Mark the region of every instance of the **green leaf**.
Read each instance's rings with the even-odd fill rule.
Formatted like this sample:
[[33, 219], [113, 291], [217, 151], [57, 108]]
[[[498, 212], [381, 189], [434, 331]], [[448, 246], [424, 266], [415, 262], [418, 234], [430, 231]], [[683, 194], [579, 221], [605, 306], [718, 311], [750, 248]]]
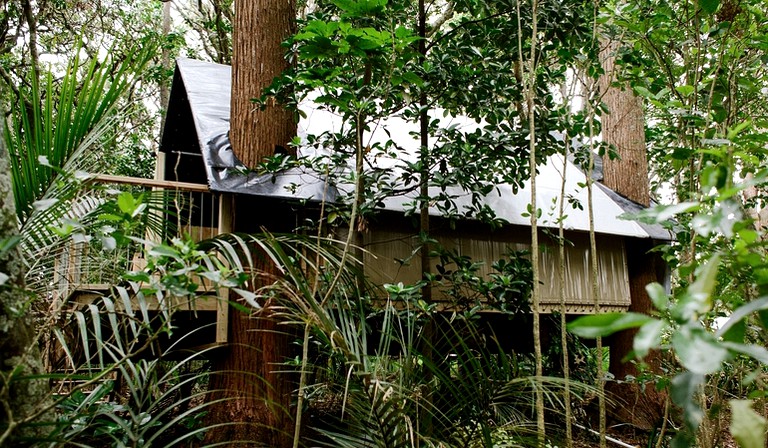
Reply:
[[127, 192], [123, 192], [118, 196], [117, 201], [118, 206], [121, 211], [126, 214], [132, 215], [137, 206], [136, 201], [132, 194]]
[[423, 85], [423, 81], [416, 73], [410, 72], [406, 72], [403, 74], [403, 78], [408, 81], [408, 82], [417, 86], [421, 86]]
[[685, 325], [672, 335], [672, 346], [682, 365], [687, 369], [694, 373], [704, 375], [712, 373], [718, 370], [723, 362], [728, 359], [730, 355], [727, 349], [717, 341], [713, 335], [705, 331], [702, 328]]
[[651, 283], [646, 286], [646, 290], [650, 298], [657, 310], [661, 311], [665, 311], [669, 305], [669, 298], [664, 287], [658, 283]]
[[751, 126], [752, 122], [751, 120], [747, 120], [745, 121], [740, 123], [728, 131], [727, 137], [729, 140], [733, 140], [738, 134], [748, 127]]
[[649, 322], [656, 320], [652, 317], [644, 314], [636, 313], [606, 313], [604, 314], [591, 315], [579, 317], [568, 325], [568, 330], [580, 337], [593, 338], [607, 336], [618, 331], [639, 327]]
[[723, 340], [729, 342], [739, 343], [743, 343], [745, 339], [747, 330], [747, 324], [745, 320], [741, 320], [733, 325], [729, 325], [728, 331], [725, 331], [722, 335]]
[[752, 404], [751, 400], [729, 400], [732, 413], [730, 430], [734, 438], [738, 443], [740, 448], [764, 448], [766, 441], [766, 431], [768, 428], [768, 423], [764, 417], [755, 412], [752, 408]]
[[723, 324], [717, 332], [717, 336], [723, 336], [731, 327], [745, 318], [754, 312], [768, 309], [768, 296], [763, 296], [746, 304], [741, 306], [734, 311], [724, 325]]
[[148, 253], [150, 256], [161, 257], [168, 257], [176, 259], [180, 259], [180, 255], [176, 250], [171, 247], [162, 244], [158, 244], [153, 247], [149, 249]]
[[714, 13], [718, 8], [721, 0], [699, 0], [699, 5], [703, 12], [710, 14]]
[[638, 85], [639, 86], [634, 86], [634, 90], [637, 95], [642, 97], [649, 98], [653, 98], [654, 96], [652, 92], [646, 88]]
[[694, 430], [697, 428], [702, 419], [704, 414], [697, 402], [698, 389], [705, 379], [705, 376], [691, 372], [685, 372], [673, 378], [671, 382], [670, 395], [674, 403], [678, 405], [683, 411], [684, 420], [689, 429]]
[[725, 341], [721, 344], [729, 350], [749, 356], [764, 364], [768, 364], [768, 349], [761, 346], [750, 344], [744, 344]]
[[668, 326], [666, 322], [659, 320], [653, 320], [641, 326], [633, 341], [633, 348], [637, 357], [642, 359], [647, 355], [650, 350], [660, 346], [663, 332], [667, 330]]
[[678, 93], [684, 97], [687, 97], [691, 95], [695, 90], [696, 89], [692, 86], [688, 85], [684, 85], [680, 86], [677, 86], [675, 89]]
[[720, 260], [719, 255], [714, 255], [701, 266], [697, 275], [695, 282], [688, 287], [688, 291], [692, 298], [700, 305], [698, 309], [701, 312], [707, 312], [711, 307], [711, 303], [710, 299], [711, 295], [714, 290], [717, 283], [717, 276]]

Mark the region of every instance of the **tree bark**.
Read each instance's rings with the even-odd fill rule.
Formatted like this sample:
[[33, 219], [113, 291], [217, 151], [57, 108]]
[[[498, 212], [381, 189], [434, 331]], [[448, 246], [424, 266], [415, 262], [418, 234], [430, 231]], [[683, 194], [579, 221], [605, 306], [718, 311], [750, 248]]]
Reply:
[[603, 157], [603, 183], [623, 196], [646, 207], [650, 205], [648, 166], [645, 141], [644, 114], [642, 100], [634, 94], [629, 86], [620, 87], [614, 85], [616, 78], [615, 73], [614, 54], [619, 48], [619, 41], [604, 41], [601, 50], [601, 59], [605, 73], [599, 80], [599, 88], [609, 112], [601, 116], [603, 142], [616, 146], [619, 159], [611, 160], [607, 157]]
[[[33, 317], [28, 313], [30, 297], [24, 292], [24, 272], [21, 254], [14, 248], [0, 254], [0, 276], [4, 279], [0, 284], [0, 376], [0, 446], [15, 446], [17, 438], [39, 439], [53, 427], [46, 427], [45, 423], [51, 424], [54, 419], [50, 412], [41, 412], [51, 403], [47, 379], [30, 379], [31, 376], [40, 375], [44, 370], [35, 332]], [[13, 190], [7, 151], [4, 143], [4, 139], [0, 138], [0, 244], [19, 233], [14, 203]], [[0, 136], [4, 128], [0, 122]], [[36, 414], [40, 414], [35, 418], [31, 418]]]
[[[229, 343], [220, 357], [214, 359], [209, 389], [213, 391], [211, 398], [221, 400], [210, 407], [209, 424], [226, 424], [209, 431], [205, 443], [223, 443], [227, 446], [241, 446], [286, 448], [291, 447], [293, 423], [291, 409], [293, 385], [291, 375], [283, 372], [287, 368], [282, 365], [291, 354], [290, 345], [292, 339], [272, 315], [272, 306], [268, 302], [261, 311], [253, 316], [235, 309], [230, 309], [229, 332]], [[276, 269], [267, 261], [257, 268], [276, 274]]]
[[[210, 407], [209, 424], [226, 424], [213, 429], [207, 434], [206, 441], [242, 446], [238, 441], [252, 441], [245, 446], [291, 447], [292, 421], [291, 404], [293, 384], [289, 375], [279, 372], [286, 369], [282, 365], [291, 353], [291, 337], [274, 317], [272, 304], [266, 302], [263, 309], [252, 316], [234, 309], [229, 312], [229, 343], [221, 357], [215, 361], [210, 386], [214, 398], [225, 398]], [[263, 111], [257, 111], [251, 100], [259, 96], [264, 88], [287, 67], [281, 42], [294, 32], [295, 4], [293, 0], [235, 1], [233, 48], [231, 123], [230, 138], [234, 152], [247, 167], [255, 167], [267, 157], [274, 155], [278, 148], [288, 148], [288, 143], [296, 133], [293, 114], [272, 103]], [[277, 275], [277, 268], [268, 260], [257, 261], [256, 269], [270, 275]], [[269, 277], [258, 277], [251, 286], [254, 290], [271, 281]]]
[[[630, 423], [637, 427], [650, 430], [658, 427], [663, 418], [666, 396], [657, 392], [651, 385], [642, 390], [638, 384], [628, 383], [614, 383], [609, 386], [608, 390], [615, 405], [612, 414], [621, 421]], [[650, 252], [654, 242], [635, 239], [626, 239], [626, 245], [631, 303], [628, 311], [647, 314], [651, 313], [653, 309], [652, 303], [645, 289], [646, 285], [655, 282], [663, 282], [665, 268], [661, 259], [657, 254]], [[624, 381], [628, 376], [637, 377], [639, 373], [634, 363], [624, 362], [624, 358], [633, 351], [633, 341], [638, 330], [628, 330], [617, 333], [610, 338], [610, 361], [609, 370], [617, 380]], [[661, 374], [661, 353], [652, 350], [644, 360], [651, 372]]]
[[263, 112], [253, 105], [252, 99], [260, 97], [263, 89], [288, 66], [285, 56], [286, 49], [281, 46], [282, 41], [295, 32], [295, 19], [296, 9], [294, 0], [252, 0], [235, 2], [233, 41], [231, 119], [230, 138], [233, 150], [246, 167], [252, 168], [277, 151], [290, 151], [288, 144], [296, 134], [294, 114], [271, 101]]
[[[603, 183], [621, 195], [646, 207], [650, 205], [648, 170], [645, 139], [643, 100], [635, 95], [629, 86], [616, 86], [615, 54], [620, 46], [620, 42], [603, 40], [601, 51], [601, 59], [605, 74], [599, 79], [599, 88], [609, 112], [601, 116], [603, 142], [614, 146], [619, 156], [615, 161], [603, 156]], [[630, 295], [631, 303], [628, 311], [649, 314], [654, 308], [645, 288], [649, 283], [662, 281], [663, 263], [657, 255], [649, 252], [653, 247], [653, 241], [640, 241], [636, 239], [627, 239], [626, 246]], [[637, 385], [613, 384], [609, 388], [617, 405], [614, 410], [616, 417], [640, 427], [653, 428], [663, 416], [664, 406], [664, 397], [658, 394], [650, 387], [643, 392]], [[635, 365], [624, 360], [633, 349], [633, 341], [637, 330], [628, 330], [616, 334], [611, 338], [610, 371], [617, 380], [623, 381], [628, 376], [637, 377], [639, 372]], [[659, 352], [652, 352], [645, 360], [651, 371], [660, 373], [661, 361]]]

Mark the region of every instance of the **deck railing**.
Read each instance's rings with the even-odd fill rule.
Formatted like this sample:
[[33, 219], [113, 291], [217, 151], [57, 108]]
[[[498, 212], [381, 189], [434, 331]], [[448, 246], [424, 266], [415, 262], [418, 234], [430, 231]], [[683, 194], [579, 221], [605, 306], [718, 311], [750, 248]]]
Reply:
[[[159, 224], [146, 232], [145, 239], [149, 241], [160, 241], [183, 235], [187, 236], [197, 241], [213, 237], [219, 233], [219, 200], [218, 195], [209, 191], [207, 185], [107, 175], [96, 175], [91, 181], [111, 189], [126, 190], [134, 193], [149, 192], [146, 197], [154, 203], [156, 211], [152, 219]], [[78, 291], [83, 298], [88, 291], [98, 294], [117, 281], [120, 275], [126, 271], [142, 269], [146, 265], [139, 242], [113, 251], [94, 250], [91, 243], [72, 238], [59, 250], [55, 260], [53, 281], [54, 293], [58, 301], [68, 301]]]

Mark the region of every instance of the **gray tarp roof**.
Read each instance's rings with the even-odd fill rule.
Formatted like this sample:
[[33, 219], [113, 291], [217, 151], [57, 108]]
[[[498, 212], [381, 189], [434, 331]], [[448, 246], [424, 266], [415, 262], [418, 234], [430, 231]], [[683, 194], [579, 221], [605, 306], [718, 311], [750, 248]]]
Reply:
[[[326, 186], [322, 176], [312, 170], [293, 168], [278, 174], [257, 175], [245, 169], [232, 151], [228, 138], [231, 90], [231, 72], [229, 66], [183, 58], [177, 60], [177, 70], [171, 94], [171, 102], [162, 140], [161, 149], [174, 140], [173, 132], [189, 132], [190, 127], [194, 127], [208, 183], [213, 191], [265, 196], [275, 198], [307, 200], [334, 200], [338, 195], [338, 189], [349, 188], [342, 185]], [[636, 212], [644, 208], [600, 184], [593, 193], [596, 232], [624, 236], [670, 240], [670, 232], [658, 225], [648, 225], [618, 218], [623, 214]], [[501, 184], [484, 199], [495, 212], [497, 216], [515, 225], [529, 225], [529, 218], [524, 216], [531, 198], [529, 182], [515, 194], [510, 185]], [[555, 155], [537, 169], [537, 207], [544, 211], [544, 220], [539, 224], [545, 227], [556, 227], [555, 217], [547, 221], [546, 216], [560, 194], [563, 162], [561, 156]], [[586, 181], [583, 172], [567, 161], [566, 178], [566, 194], [581, 201], [585, 210], [568, 209], [564, 227], [570, 230], [589, 231], [586, 188], [581, 187]], [[377, 124], [366, 138], [374, 142], [392, 139], [400, 146], [416, 153], [419, 143], [411, 133], [419, 125], [397, 118], [393, 118]], [[299, 122], [299, 136], [340, 129], [343, 124], [340, 118], [326, 111], [316, 109], [310, 101], [301, 107], [307, 116]], [[385, 210], [405, 211], [406, 204], [413, 201], [413, 195], [386, 199]], [[169, 128], [171, 110], [187, 107], [187, 103], [190, 110], [184, 114], [176, 113], [182, 121], [191, 119], [193, 123], [175, 123], [173, 129]], [[456, 188], [457, 202], [460, 208], [471, 203], [469, 194]], [[446, 120], [472, 128], [476, 125], [473, 121], [449, 116]], [[435, 208], [430, 214], [439, 214]]]

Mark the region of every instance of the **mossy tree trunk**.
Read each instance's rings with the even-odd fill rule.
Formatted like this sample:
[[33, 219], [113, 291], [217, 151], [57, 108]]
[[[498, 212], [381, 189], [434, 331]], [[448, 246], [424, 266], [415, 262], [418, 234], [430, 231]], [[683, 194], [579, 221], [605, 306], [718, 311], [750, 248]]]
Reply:
[[[48, 428], [44, 425], [32, 426], [46, 420], [50, 413], [46, 411], [50, 397], [47, 379], [29, 380], [23, 378], [44, 373], [33, 317], [30, 313], [32, 297], [24, 288], [24, 270], [20, 252], [15, 249], [10, 249], [6, 246], [19, 232], [13, 197], [12, 180], [10, 176], [9, 156], [4, 139], [0, 137], [0, 377], [0, 446], [19, 446], [13, 441], [22, 438], [36, 438], [42, 436]], [[0, 125], [0, 136], [3, 135], [2, 123]]]

